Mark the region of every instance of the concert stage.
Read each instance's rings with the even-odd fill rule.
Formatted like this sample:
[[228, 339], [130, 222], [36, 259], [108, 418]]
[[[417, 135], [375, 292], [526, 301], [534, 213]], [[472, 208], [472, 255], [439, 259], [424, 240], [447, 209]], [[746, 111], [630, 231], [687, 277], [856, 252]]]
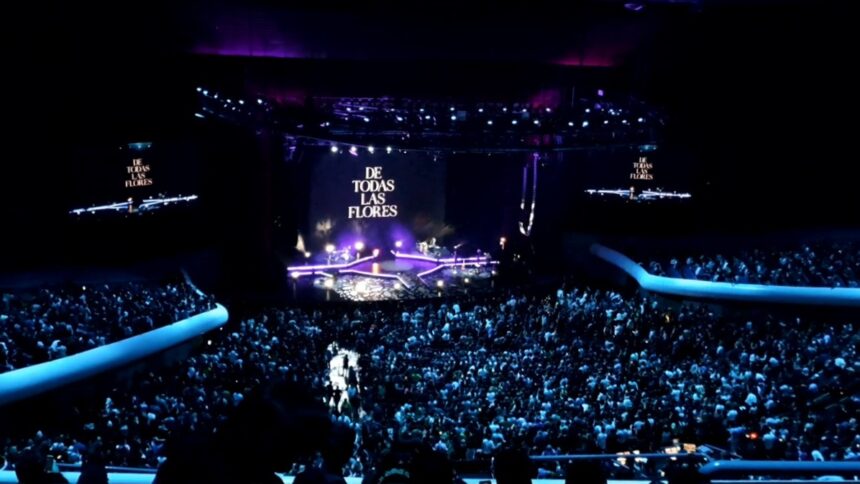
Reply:
[[372, 301], [418, 299], [432, 298], [464, 293], [474, 289], [492, 288], [498, 263], [485, 254], [479, 254], [462, 257], [448, 257], [392, 251], [384, 253], [377, 249], [365, 256], [350, 248], [337, 253], [337, 258], [328, 253], [325, 261], [311, 261], [307, 264], [286, 267], [294, 288], [312, 286], [328, 300]]

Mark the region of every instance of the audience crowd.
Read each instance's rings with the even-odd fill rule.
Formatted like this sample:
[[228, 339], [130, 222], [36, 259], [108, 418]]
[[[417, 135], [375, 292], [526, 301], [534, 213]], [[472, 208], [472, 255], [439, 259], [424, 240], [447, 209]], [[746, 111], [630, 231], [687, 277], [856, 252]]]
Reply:
[[805, 244], [798, 250], [761, 250], [743, 251], [731, 256], [725, 256], [720, 254], [712, 255], [689, 256], [685, 258], [672, 258], [666, 263], [652, 261], [647, 264], [647, 270], [652, 274], [669, 277], [721, 282], [795, 286], [858, 287], [860, 279], [860, 242], [836, 242], [824, 244]]
[[[79, 462], [89, 446], [96, 442], [109, 465], [159, 467], [165, 460], [168, 440], [191, 433], [213, 433], [256, 389], [278, 379], [305, 386], [317, 402], [328, 404], [334, 420], [355, 437], [343, 463], [344, 475], [372, 475], [379, 459], [404, 442], [422, 442], [453, 461], [485, 461], [507, 449], [522, 449], [531, 454], [590, 452], [656, 451], [686, 443], [713, 445], [747, 458], [802, 460], [860, 459], [860, 388], [858, 384], [860, 334], [854, 321], [832, 324], [792, 317], [720, 315], [699, 304], [669, 307], [652, 298], [591, 289], [563, 289], [545, 296], [506, 295], [432, 303], [408, 302], [358, 306], [266, 309], [224, 327], [180, 364], [144, 373], [125, 389], [116, 389], [100, 402], [79, 410], [80, 420], [21, 440], [6, 439], [2, 449], [11, 462], [26, 448], [37, 448], [61, 462]], [[56, 304], [86, 313], [123, 315], [116, 337], [183, 316], [204, 304], [176, 285], [129, 294], [117, 289], [75, 296], [103, 303], [80, 306], [66, 293]], [[561, 473], [561, 464], [543, 463], [544, 475]], [[354, 366], [338, 350], [348, 349], [361, 355]], [[159, 307], [150, 323], [141, 306]], [[173, 304], [151, 300], [163, 292]], [[42, 310], [35, 313], [54, 322], [53, 313]], [[282, 435], [279, 439], [304, 439], [304, 435]], [[344, 376], [340, 386], [332, 379], [333, 373]]]
[[212, 308], [214, 301], [183, 282], [152, 284], [131, 282], [120, 284], [48, 288], [31, 291], [0, 292], [0, 373], [74, 354], [129, 337], [188, 317]]

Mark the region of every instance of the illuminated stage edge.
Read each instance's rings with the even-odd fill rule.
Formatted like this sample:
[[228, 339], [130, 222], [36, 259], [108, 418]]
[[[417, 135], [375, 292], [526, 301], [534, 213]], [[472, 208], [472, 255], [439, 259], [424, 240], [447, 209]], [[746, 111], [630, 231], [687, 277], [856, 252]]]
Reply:
[[[381, 260], [381, 254], [377, 251], [371, 255], [357, 258], [351, 262], [332, 264], [311, 264], [288, 266], [287, 270], [288, 276], [295, 280], [308, 276], [320, 276], [331, 279], [339, 275], [357, 275], [371, 278], [396, 280], [406, 288], [413, 287], [404, 271], [398, 272], [386, 271], [377, 266], [375, 270], [369, 271], [356, 269], [357, 266], [370, 262]], [[434, 257], [421, 254], [410, 254], [392, 250], [391, 254], [395, 260], [416, 261], [431, 266], [414, 274], [414, 275], [423, 285], [430, 286], [424, 278], [443, 269], [463, 266], [474, 267], [488, 267], [498, 265], [498, 261], [493, 260], [488, 256], [483, 255], [464, 257]]]

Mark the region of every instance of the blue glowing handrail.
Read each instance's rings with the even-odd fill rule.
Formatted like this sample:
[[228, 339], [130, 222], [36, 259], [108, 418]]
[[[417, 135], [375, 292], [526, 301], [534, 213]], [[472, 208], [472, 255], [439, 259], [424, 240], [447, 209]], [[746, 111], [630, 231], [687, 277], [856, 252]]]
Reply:
[[90, 377], [108, 370], [118, 368], [171, 347], [219, 327], [228, 321], [228, 311], [221, 305], [216, 303], [216, 308], [160, 328], [116, 342], [62, 358], [18, 369], [0, 374], [0, 405], [23, 399]]
[[592, 254], [618, 267], [632, 277], [644, 290], [686, 297], [717, 299], [751, 302], [785, 303], [819, 305], [847, 306], [860, 307], [860, 288], [789, 286], [704, 281], [658, 276], [649, 273], [628, 257], [614, 250], [599, 244], [593, 244], [590, 249]]
[[644, 459], [667, 460], [703, 459], [707, 456], [700, 454], [688, 452], [680, 452], [675, 454], [665, 453], [619, 454], [571, 454], [549, 455], [533, 455], [528, 458], [536, 462], [547, 461], [581, 461], [604, 460], [619, 460]]
[[739, 460], [735, 461], [717, 461], [702, 466], [700, 473], [707, 476], [730, 473], [753, 474], [812, 474], [816, 475], [841, 474], [860, 474], [860, 461], [835, 461], [827, 462], [797, 461], [756, 461]]

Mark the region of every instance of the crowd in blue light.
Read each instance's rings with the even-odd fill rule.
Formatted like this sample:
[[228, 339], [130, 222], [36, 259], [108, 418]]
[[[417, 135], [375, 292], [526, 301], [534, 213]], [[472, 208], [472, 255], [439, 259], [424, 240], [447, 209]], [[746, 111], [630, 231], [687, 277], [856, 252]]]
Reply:
[[646, 269], [654, 275], [709, 281], [794, 286], [845, 287], [860, 288], [860, 242], [832, 242], [828, 243], [805, 244], [796, 249], [774, 250], [753, 249], [726, 255], [718, 254], [710, 254], [675, 257], [663, 262], [652, 261], [648, 263]]
[[[356, 432], [354, 453], [343, 469], [348, 476], [371, 473], [381, 455], [400, 441], [421, 441], [456, 461], [485, 461], [505, 449], [522, 448], [533, 454], [588, 452], [654, 451], [680, 443], [711, 444], [748, 458], [803, 460], [860, 459], [860, 389], [856, 387], [858, 369], [856, 322], [833, 324], [803, 318], [765, 315], [720, 315], [699, 304], [671, 308], [651, 298], [574, 287], [541, 295], [508, 294], [427, 304], [419, 302], [362, 306], [265, 309], [231, 323], [181, 363], [140, 376], [127, 388], [96, 397], [74, 422], [4, 443], [4, 453], [11, 459], [26, 446], [39, 446], [62, 461], [76, 461], [81, 447], [100, 440], [110, 464], [155, 467], [163, 462], [164, 442], [190, 429], [211, 433], [258, 386], [279, 378], [303, 382], [319, 400], [330, 403], [333, 417]], [[361, 354], [345, 393], [333, 388], [329, 376], [332, 343]], [[543, 475], [560, 474], [561, 467], [547, 462]]]
[[213, 307], [213, 301], [208, 297], [199, 294], [189, 285], [179, 280], [166, 283], [130, 283], [64, 286], [8, 292], [2, 292], [0, 303], [0, 373], [59, 358], [117, 341], [197, 314]]

